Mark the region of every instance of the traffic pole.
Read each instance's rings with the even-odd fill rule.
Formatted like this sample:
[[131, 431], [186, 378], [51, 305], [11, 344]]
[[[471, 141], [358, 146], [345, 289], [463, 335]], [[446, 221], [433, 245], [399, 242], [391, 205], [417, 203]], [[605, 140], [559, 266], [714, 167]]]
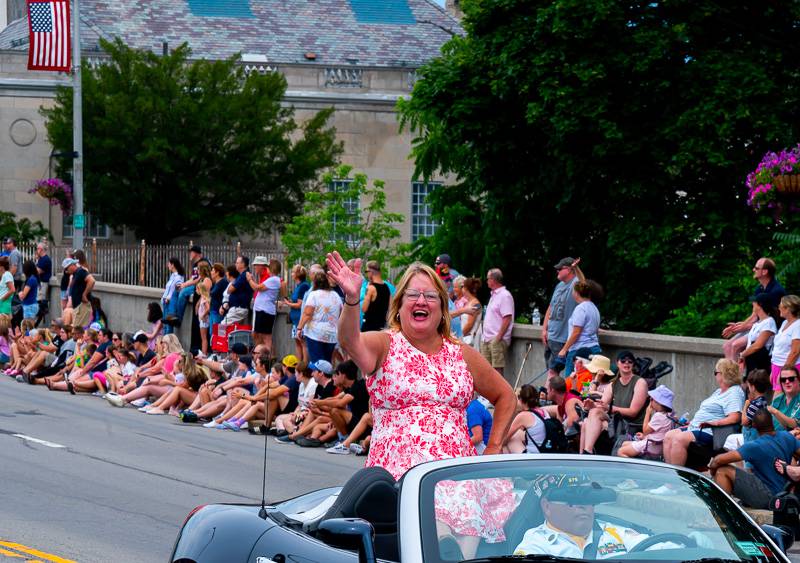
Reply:
[[73, 108], [73, 149], [74, 153], [73, 166], [73, 245], [75, 249], [83, 249], [84, 235], [85, 222], [83, 206], [83, 158], [82, 115], [81, 61], [80, 14], [80, 0], [73, 0], [72, 12], [73, 24]]

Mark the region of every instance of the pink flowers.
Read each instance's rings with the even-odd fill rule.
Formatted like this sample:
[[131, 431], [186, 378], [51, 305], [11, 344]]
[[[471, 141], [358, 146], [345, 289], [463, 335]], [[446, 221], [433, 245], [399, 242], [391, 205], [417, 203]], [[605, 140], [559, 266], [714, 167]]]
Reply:
[[773, 152], [766, 153], [755, 170], [747, 175], [746, 184], [748, 191], [747, 203], [757, 211], [764, 207], [773, 208], [777, 202], [777, 189], [775, 180], [777, 176], [796, 174], [800, 173], [800, 145], [788, 151], [784, 150], [777, 154]]
[[71, 186], [58, 178], [49, 178], [40, 180], [36, 183], [35, 187], [29, 190], [28, 193], [36, 193], [48, 200], [51, 206], [60, 206], [64, 215], [71, 211], [73, 203], [73, 192]]

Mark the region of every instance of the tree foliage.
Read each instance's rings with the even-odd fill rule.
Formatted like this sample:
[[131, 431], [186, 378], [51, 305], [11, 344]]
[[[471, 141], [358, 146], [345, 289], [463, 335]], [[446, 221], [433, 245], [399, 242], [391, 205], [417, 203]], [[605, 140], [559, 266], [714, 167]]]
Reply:
[[[414, 132], [413, 151], [419, 176], [448, 175], [456, 180], [433, 196], [443, 227], [430, 243], [451, 254], [458, 271], [475, 274], [499, 265], [520, 306], [533, 300], [544, 306], [555, 281], [552, 265], [564, 255], [580, 256], [585, 273], [605, 285], [607, 298], [600, 307], [606, 321], [619, 328], [648, 330], [658, 326], [694, 294], [719, 276], [734, 275], [769, 248], [772, 234], [747, 207], [744, 180], [765, 152], [797, 143], [800, 121], [799, 4], [785, 0], [756, 5], [749, 1], [673, 0], [618, 2], [607, 0], [463, 0], [465, 36], [452, 38], [441, 55], [423, 68], [410, 98], [399, 103], [402, 125]], [[728, 299], [747, 300], [735, 283], [725, 283], [718, 301], [695, 304], [700, 315]], [[708, 334], [719, 334], [720, 326], [701, 329]], [[456, 214], [447, 208], [458, 201]]]
[[321, 189], [308, 191], [305, 195], [302, 213], [296, 216], [286, 227], [282, 241], [288, 252], [290, 262], [323, 263], [326, 253], [336, 250], [347, 260], [351, 258], [361, 258], [365, 260], [376, 260], [383, 265], [393, 262], [405, 247], [398, 244], [401, 232], [394, 226], [404, 221], [403, 215], [386, 211], [385, 181], [376, 179], [370, 184], [365, 173], [354, 173], [351, 178], [352, 166], [342, 164], [333, 173], [324, 174], [324, 185]]
[[25, 243], [46, 238], [50, 238], [50, 233], [40, 221], [32, 221], [26, 218], [17, 219], [15, 213], [4, 211], [0, 211], [0, 232], [5, 237], [13, 237], [17, 243]]
[[[191, 51], [185, 43], [165, 56], [129, 48], [119, 40], [101, 43], [111, 60], [95, 68], [83, 65], [83, 107], [86, 209], [110, 226], [134, 228], [137, 236], [157, 243], [200, 231], [214, 231], [231, 234], [269, 230], [287, 221], [298, 211], [304, 189], [317, 182], [321, 171], [334, 165], [342, 149], [327, 123], [333, 109], [321, 110], [300, 126], [294, 121], [294, 110], [281, 104], [287, 86], [280, 73], [246, 74], [236, 58], [224, 61], [190, 60]], [[57, 150], [72, 151], [72, 91], [60, 87], [54, 108], [41, 110], [47, 121], [48, 138]], [[60, 162], [59, 171], [64, 178], [72, 162]]]

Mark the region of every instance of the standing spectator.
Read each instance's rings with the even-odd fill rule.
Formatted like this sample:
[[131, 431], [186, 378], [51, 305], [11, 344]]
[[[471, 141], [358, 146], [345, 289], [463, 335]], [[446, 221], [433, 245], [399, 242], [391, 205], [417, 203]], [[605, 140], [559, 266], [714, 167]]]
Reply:
[[548, 368], [548, 378], [559, 374], [564, 365], [557, 358], [568, 337], [568, 322], [577, 303], [573, 295], [574, 284], [578, 281], [584, 281], [583, 274], [578, 266], [580, 258], [565, 257], [554, 266], [557, 274], [558, 283], [553, 293], [543, 321], [541, 337], [545, 352], [545, 362]]
[[492, 427], [493, 421], [491, 414], [481, 401], [478, 399], [477, 395], [473, 395], [473, 399], [468, 405], [466, 410], [467, 424], [472, 444], [476, 449], [478, 455], [482, 454], [488, 442]]
[[163, 309], [164, 317], [164, 333], [167, 334], [174, 332], [174, 322], [169, 319], [177, 318], [175, 311], [177, 306], [179, 287], [185, 278], [185, 271], [180, 261], [177, 257], [170, 257], [167, 263], [167, 267], [170, 275], [161, 299], [161, 305]]
[[506, 352], [510, 343], [514, 316], [514, 304], [513, 297], [503, 284], [503, 276], [501, 270], [494, 268], [487, 271], [487, 284], [492, 293], [490, 298], [483, 323], [483, 333], [480, 351], [494, 369], [503, 376]]
[[236, 258], [235, 266], [239, 276], [228, 287], [226, 291], [229, 295], [229, 308], [224, 320], [224, 324], [228, 325], [245, 321], [249, 315], [249, 309], [253, 294], [253, 290], [248, 280], [249, 268], [249, 258], [246, 256], [240, 256]]
[[308, 293], [301, 318], [298, 325], [298, 333], [305, 338], [310, 362], [314, 363], [320, 360], [331, 361], [337, 342], [337, 326], [343, 305], [342, 300], [336, 292], [332, 291], [327, 275], [323, 270], [315, 273], [313, 290]]
[[778, 378], [781, 370], [800, 365], [799, 361], [800, 355], [800, 310], [800, 297], [793, 295], [787, 295], [780, 300], [779, 311], [781, 316], [784, 320], [774, 338], [771, 360], [771, 382], [775, 391], [780, 391], [781, 387]]
[[67, 309], [68, 301], [69, 286], [71, 279], [71, 274], [69, 274], [63, 264], [66, 260], [74, 257], [73, 251], [68, 251], [64, 261], [62, 263], [62, 273], [60, 281], [60, 298], [62, 314], [62, 318], [65, 322], [65, 324], [69, 324], [66, 319], [65, 310]]
[[36, 245], [36, 254], [37, 258], [36, 265], [38, 276], [40, 282], [38, 299], [44, 311], [40, 310], [40, 316], [42, 319], [49, 310], [49, 286], [52, 275], [52, 261], [48, 254], [47, 243], [41, 242]]
[[476, 348], [479, 346], [478, 331], [480, 328], [482, 317], [482, 306], [476, 295], [481, 286], [481, 281], [477, 278], [466, 278], [460, 275], [454, 282], [454, 292], [458, 298], [455, 303], [455, 311], [452, 313], [460, 315], [462, 336], [463, 342]]
[[15, 289], [17, 292], [21, 291], [23, 280], [23, 272], [22, 270], [23, 258], [20, 252], [17, 248], [15, 239], [11, 237], [7, 237], [4, 242], [6, 251], [8, 252], [8, 255], [10, 270], [14, 280]]
[[752, 307], [756, 319], [749, 331], [747, 336], [746, 347], [739, 355], [740, 368], [747, 374], [757, 369], [770, 369], [770, 353], [773, 343], [773, 338], [777, 330], [776, 319], [780, 318], [776, 309], [772, 304], [771, 296], [765, 292], [755, 296]]
[[62, 265], [66, 265], [67, 270], [71, 276], [68, 301], [68, 306], [73, 310], [71, 322], [73, 326], [84, 327], [88, 325], [92, 317], [92, 309], [89, 299], [89, 295], [94, 284], [94, 279], [89, 273], [87, 269], [80, 265], [78, 259], [66, 259]]
[[444, 283], [447, 290], [448, 295], [451, 300], [455, 300], [455, 296], [453, 286], [453, 281], [459, 276], [459, 272], [452, 267], [451, 257], [447, 254], [441, 254], [435, 258], [435, 268], [437, 273]]
[[14, 284], [13, 276], [10, 271], [9, 261], [7, 256], [2, 256], [0, 260], [0, 315], [8, 316], [10, 322], [12, 311], [12, 298], [16, 291]]
[[[268, 261], [264, 256], [257, 256], [253, 263], [256, 275], [248, 274], [247, 279], [250, 286], [256, 293], [254, 303], [254, 311], [253, 336], [255, 345], [264, 344], [268, 350], [268, 356], [272, 349], [272, 336], [274, 324], [277, 313], [277, 299], [282, 289], [280, 261], [273, 259]], [[263, 270], [266, 275], [262, 275]]]
[[296, 350], [295, 354], [301, 362], [308, 363], [308, 359], [304, 352], [305, 349], [303, 339], [298, 334], [297, 327], [301, 317], [301, 309], [304, 298], [311, 286], [306, 280], [307, 274], [306, 270], [302, 265], [298, 264], [292, 268], [291, 273], [295, 287], [289, 299], [284, 299], [283, 304], [289, 308], [289, 317], [292, 324], [292, 338], [295, 344]]
[[22, 303], [23, 313], [23, 319], [36, 319], [39, 311], [39, 305], [37, 300], [39, 287], [39, 280], [37, 276], [37, 269], [35, 263], [31, 260], [24, 260], [22, 268], [25, 278], [24, 285], [19, 295]]
[[221, 311], [223, 300], [228, 283], [226, 279], [224, 264], [218, 263], [214, 263], [211, 270], [211, 279], [213, 284], [210, 294], [210, 304], [211, 308], [209, 312], [209, 322], [211, 330], [222, 321], [223, 315]]
[[363, 321], [361, 327], [362, 332], [381, 330], [385, 328], [387, 315], [390, 301], [390, 291], [388, 286], [382, 279], [380, 264], [376, 261], [368, 261], [366, 268], [367, 279], [369, 283], [364, 297], [361, 304], [361, 308], [363, 315]]
[[[771, 259], [762, 257], [758, 259], [753, 269], [753, 278], [758, 282], [754, 290], [752, 301], [761, 293], [767, 294], [773, 307], [778, 307], [779, 301], [786, 293], [783, 287], [775, 278], [776, 265]], [[739, 353], [746, 347], [746, 339], [748, 332], [757, 319], [756, 314], [752, 313], [748, 318], [740, 322], [729, 322], [722, 332], [722, 337], [728, 339], [724, 346], [725, 357], [737, 361]]]
[[186, 305], [191, 297], [195, 292], [195, 286], [200, 280], [198, 266], [202, 263], [210, 264], [209, 260], [203, 256], [201, 247], [197, 245], [193, 245], [190, 249], [189, 253], [191, 262], [191, 279], [185, 281], [175, 286], [179, 291], [176, 302], [172, 310], [169, 314], [165, 316], [165, 320], [173, 322], [175, 326], [180, 326], [185, 311]]
[[600, 313], [592, 299], [594, 295], [600, 292], [598, 285], [590, 280], [575, 283], [573, 289], [573, 297], [577, 304], [568, 320], [568, 339], [557, 355], [565, 365], [565, 376], [569, 376], [574, 368], [574, 360], [576, 356], [585, 357], [596, 354], [600, 354], [602, 351], [599, 345], [598, 333], [600, 322]]

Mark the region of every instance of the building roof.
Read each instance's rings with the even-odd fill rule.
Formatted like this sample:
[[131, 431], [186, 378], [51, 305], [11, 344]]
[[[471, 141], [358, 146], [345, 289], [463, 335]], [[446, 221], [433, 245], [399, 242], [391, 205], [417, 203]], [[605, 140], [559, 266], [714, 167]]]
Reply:
[[[81, 0], [81, 38], [83, 52], [98, 50], [98, 37], [110, 39], [118, 35], [128, 46], [160, 52], [164, 41], [174, 47], [186, 41], [192, 49], [194, 58], [223, 59], [237, 53], [266, 57], [266, 62], [279, 64], [306, 62], [305, 53], [312, 52], [316, 55], [315, 63], [327, 65], [357, 64], [361, 66], [400, 67], [418, 67], [438, 55], [441, 45], [451, 37], [449, 31], [463, 33], [457, 21], [430, 0], [118, 0]], [[27, 20], [23, 18], [12, 23], [0, 33], [0, 50], [27, 50]]]

